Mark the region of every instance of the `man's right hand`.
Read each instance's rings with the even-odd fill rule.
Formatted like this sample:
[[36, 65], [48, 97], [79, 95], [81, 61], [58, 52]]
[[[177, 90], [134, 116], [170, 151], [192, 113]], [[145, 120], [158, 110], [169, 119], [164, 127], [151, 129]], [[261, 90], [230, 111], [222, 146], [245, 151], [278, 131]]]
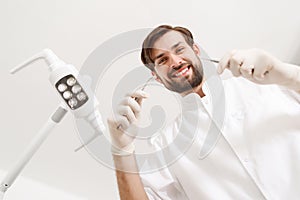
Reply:
[[298, 66], [286, 63], [283, 62], [271, 55], [267, 52], [260, 49], [249, 49], [245, 50], [234, 50], [229, 52], [220, 60], [218, 68], [218, 73], [222, 73], [226, 68], [230, 70], [235, 77], [242, 76], [247, 79], [255, 83], [262, 84], [277, 84], [294, 90], [300, 93], [300, 67]]
[[140, 117], [141, 106], [143, 99], [149, 96], [145, 91], [139, 90], [133, 93], [126, 96], [124, 98], [119, 104], [117, 109], [117, 113], [112, 117], [108, 119], [108, 124], [112, 142], [112, 153], [116, 155], [123, 155], [133, 153], [134, 149], [133, 141], [137, 134], [137, 123]]

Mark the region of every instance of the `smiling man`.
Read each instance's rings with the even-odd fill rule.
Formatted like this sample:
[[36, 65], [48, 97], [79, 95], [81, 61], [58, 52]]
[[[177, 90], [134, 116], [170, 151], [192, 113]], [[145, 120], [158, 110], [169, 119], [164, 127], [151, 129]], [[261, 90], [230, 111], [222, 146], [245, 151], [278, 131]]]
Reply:
[[146, 56], [142, 58], [150, 60], [154, 65], [151, 70], [154, 76], [155, 74], [157, 78], [156, 80], [164, 84], [169, 90], [181, 93], [189, 91], [193, 88], [197, 87], [202, 83], [203, 79], [203, 69], [202, 64], [199, 58], [200, 52], [199, 48], [194, 44], [188, 44], [185, 39], [181, 32], [175, 31], [169, 31], [162, 36], [154, 43], [153, 48], [148, 49], [153, 49], [148, 56], [145, 52], [146, 48], [143, 49], [145, 50], [141, 53]]
[[[143, 175], [128, 172], [139, 171], [136, 163], [133, 144], [136, 133], [131, 127], [137, 123], [141, 109], [142, 101], [148, 95], [142, 91], [137, 91], [129, 95], [120, 103], [118, 111], [114, 118], [108, 120], [109, 127], [113, 144], [112, 149], [121, 199], [156, 199], [193, 199], [298, 199], [300, 195], [300, 126], [298, 122], [300, 118], [300, 67], [280, 61], [264, 51], [256, 49], [233, 51], [226, 54], [220, 61], [217, 72], [221, 73], [228, 68], [236, 78], [223, 81], [225, 97], [219, 100], [225, 102], [226, 111], [224, 124], [221, 126], [216, 123], [211, 114], [214, 106], [209, 100], [205, 86], [207, 81], [200, 58], [201, 53], [199, 48], [194, 42], [191, 32], [185, 28], [164, 25], [156, 28], [144, 40], [141, 56], [143, 62], [151, 71], [156, 80], [170, 90], [181, 94], [184, 103], [182, 115], [166, 128], [157, 140], [152, 143], [159, 149], [166, 146], [178, 135], [196, 135], [195, 140], [185, 154], [168, 167], [153, 173]], [[205, 157], [199, 158], [199, 151], [206, 145], [204, 139], [209, 134], [218, 133], [219, 137], [214, 142], [211, 150]], [[195, 98], [200, 107], [191, 105], [190, 97]], [[214, 127], [213, 132], [209, 132], [210, 125]]]

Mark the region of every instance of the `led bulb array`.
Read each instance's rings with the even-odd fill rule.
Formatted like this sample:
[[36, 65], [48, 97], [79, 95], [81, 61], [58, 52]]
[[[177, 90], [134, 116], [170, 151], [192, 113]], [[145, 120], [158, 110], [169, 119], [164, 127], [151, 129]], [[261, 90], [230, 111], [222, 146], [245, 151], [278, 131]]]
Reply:
[[69, 107], [73, 110], [77, 109], [78, 108], [88, 101], [88, 97], [86, 93], [73, 75], [67, 75], [61, 79], [55, 84], [56, 88]]

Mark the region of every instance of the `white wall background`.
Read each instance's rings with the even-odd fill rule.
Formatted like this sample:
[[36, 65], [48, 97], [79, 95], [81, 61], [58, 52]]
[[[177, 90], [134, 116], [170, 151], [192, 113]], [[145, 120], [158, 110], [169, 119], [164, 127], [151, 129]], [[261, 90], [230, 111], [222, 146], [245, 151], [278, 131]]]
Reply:
[[[225, 1], [217, 0], [204, 1], [194, 0], [176, 1], [144, 0], [110, 1], [92, 0], [86, 1], [72, 0], [1, 0], [0, 5], [0, 92], [0, 169], [8, 170], [60, 101], [47, 81], [48, 75], [45, 64], [40, 62], [14, 76], [9, 74], [10, 69], [32, 55], [46, 47], [50, 48], [65, 61], [73, 64], [79, 69], [91, 51], [107, 39], [122, 32], [140, 28], [152, 27], [164, 23], [175, 25], [182, 25], [191, 29], [197, 39], [212, 58], [219, 58], [227, 51], [234, 48], [247, 48], [256, 47], [265, 49], [285, 61], [300, 63], [300, 17], [299, 13], [300, 1], [296, 0], [251, 0], [246, 1], [230, 0]], [[64, 120], [52, 133], [49, 138], [22, 173], [21, 175], [50, 188], [46, 190], [26, 183], [30, 192], [21, 198], [8, 194], [23, 191], [24, 182], [18, 179], [12, 190], [8, 192], [7, 199], [47, 199], [53, 188], [84, 199], [118, 199], [117, 189], [113, 171], [96, 162], [85, 150], [76, 153], [72, 151], [80, 144], [71, 115], [68, 115]], [[32, 194], [39, 191], [43, 191], [40, 197]], [[62, 196], [52, 199], [67, 199]]]

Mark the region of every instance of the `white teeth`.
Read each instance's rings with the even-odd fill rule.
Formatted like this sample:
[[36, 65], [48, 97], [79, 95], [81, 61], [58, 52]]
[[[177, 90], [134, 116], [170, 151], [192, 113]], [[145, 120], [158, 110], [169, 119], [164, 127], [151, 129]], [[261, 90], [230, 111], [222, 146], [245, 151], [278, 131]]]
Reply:
[[187, 69], [189, 68], [186, 68], [180, 72], [174, 75], [177, 77], [180, 76], [189, 70]]

